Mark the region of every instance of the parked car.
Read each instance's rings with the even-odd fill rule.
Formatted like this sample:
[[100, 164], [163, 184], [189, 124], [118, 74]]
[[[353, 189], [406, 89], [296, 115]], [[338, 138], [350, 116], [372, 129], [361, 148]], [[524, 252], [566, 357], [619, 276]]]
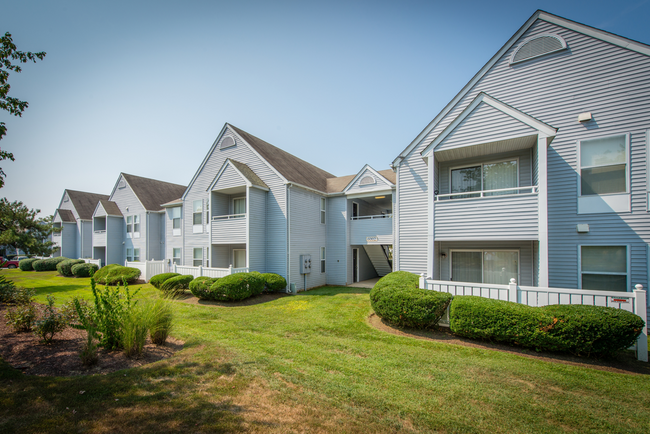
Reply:
[[27, 259], [27, 256], [15, 256], [10, 259], [5, 260], [5, 259], [0, 257], [0, 263], [2, 263], [2, 268], [14, 269], [18, 267], [19, 263], [19, 261], [23, 259]]

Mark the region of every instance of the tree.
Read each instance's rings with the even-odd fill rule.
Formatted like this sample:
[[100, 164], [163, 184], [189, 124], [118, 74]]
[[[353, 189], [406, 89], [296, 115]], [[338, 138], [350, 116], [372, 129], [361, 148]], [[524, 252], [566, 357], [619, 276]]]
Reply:
[[[8, 96], [10, 86], [7, 81], [9, 77], [9, 71], [13, 71], [19, 73], [22, 69], [19, 64], [31, 61], [35, 63], [37, 59], [43, 60], [46, 55], [45, 51], [35, 53], [18, 51], [16, 46], [13, 42], [11, 34], [7, 32], [4, 36], [0, 37], [0, 109], [7, 111], [12, 115], [21, 117], [23, 112], [28, 106], [28, 102], [20, 100], [16, 98]], [[0, 149], [0, 161], [8, 159], [15, 162], [13, 154], [4, 150]], [[4, 122], [0, 122], [0, 141], [5, 134], [7, 130]], [[0, 167], [0, 188], [4, 187], [4, 178], [6, 175]]]
[[30, 210], [20, 201], [9, 202], [5, 197], [0, 200], [0, 245], [11, 246], [17, 250], [20, 249], [28, 255], [45, 256], [51, 255], [57, 248], [50, 239], [50, 235], [55, 232], [60, 232], [60, 228], [54, 228], [52, 221], [52, 215], [45, 218], [36, 219], [40, 210]]

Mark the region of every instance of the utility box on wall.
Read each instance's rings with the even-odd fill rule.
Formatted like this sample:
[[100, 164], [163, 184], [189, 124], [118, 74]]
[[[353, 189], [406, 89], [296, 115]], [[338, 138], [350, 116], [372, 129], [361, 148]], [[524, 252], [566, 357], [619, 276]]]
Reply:
[[300, 255], [300, 274], [309, 274], [311, 271], [311, 255]]

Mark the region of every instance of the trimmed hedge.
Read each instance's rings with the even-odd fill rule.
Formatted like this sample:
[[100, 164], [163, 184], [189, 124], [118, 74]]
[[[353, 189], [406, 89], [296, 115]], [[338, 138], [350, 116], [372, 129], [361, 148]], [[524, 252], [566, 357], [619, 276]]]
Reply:
[[179, 276], [172, 277], [168, 279], [163, 282], [160, 288], [166, 294], [174, 296], [182, 294], [185, 290], [189, 288], [189, 283], [195, 278], [191, 275], [177, 275]]
[[272, 273], [263, 273], [262, 276], [264, 278], [267, 290], [271, 292], [282, 291], [286, 289], [287, 285], [286, 279], [278, 274]]
[[59, 273], [64, 276], [71, 277], [73, 276], [71, 269], [73, 265], [74, 265], [86, 262], [82, 259], [69, 259], [56, 264], [56, 268]]
[[136, 282], [140, 276], [141, 272], [139, 269], [135, 268], [122, 266], [117, 264], [111, 264], [101, 268], [94, 274], [94, 278], [97, 283], [107, 285], [115, 285], [122, 284], [124, 278], [128, 284], [132, 284]]
[[419, 279], [417, 275], [402, 271], [398, 271], [389, 274], [380, 279], [370, 292], [370, 298], [372, 307], [378, 316], [391, 324], [402, 327], [423, 328], [431, 328], [437, 326], [452, 298], [451, 294], [434, 291], [430, 291], [418, 288]]
[[189, 289], [192, 293], [194, 295], [200, 299], [207, 300], [211, 299], [210, 293], [211, 295], [210, 287], [220, 278], [213, 278], [206, 276], [201, 276], [196, 278], [189, 283]]
[[262, 274], [256, 271], [251, 271], [253, 272], [245, 273], [244, 280], [248, 286], [252, 296], [259, 295], [264, 291], [266, 282]]
[[37, 261], [39, 260], [36, 258], [27, 258], [29, 259], [24, 259], [20, 261], [19, 262], [19, 269], [23, 271], [34, 271], [32, 264]]
[[155, 288], [160, 289], [161, 285], [168, 279], [173, 277], [180, 276], [180, 273], [162, 273], [152, 277], [149, 281], [149, 283], [155, 287]]
[[56, 257], [54, 258], [48, 258], [40, 260], [34, 261], [32, 264], [32, 268], [36, 271], [57, 271], [57, 265], [61, 262], [68, 260], [70, 258], [62, 257]]
[[633, 345], [645, 325], [639, 316], [623, 310], [606, 307], [578, 305], [555, 305], [540, 307], [535, 307], [504, 301], [472, 296], [455, 296], [451, 304], [450, 313], [450, 327], [452, 332], [465, 337], [487, 339], [542, 350], [566, 352], [576, 355], [587, 356], [609, 357], [621, 349], [625, 349]]
[[99, 268], [98, 265], [91, 263], [78, 263], [80, 264], [72, 265], [71, 270], [72, 274], [76, 277], [89, 277], [98, 271]]

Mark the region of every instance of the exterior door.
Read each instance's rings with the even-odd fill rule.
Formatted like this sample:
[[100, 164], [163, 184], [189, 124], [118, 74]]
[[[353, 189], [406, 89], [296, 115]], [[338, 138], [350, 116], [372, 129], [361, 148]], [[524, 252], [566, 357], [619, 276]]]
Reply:
[[353, 249], [352, 261], [353, 261], [352, 267], [353, 269], [353, 283], [355, 283], [359, 281], [359, 269], [358, 265], [359, 253], [359, 249]]
[[246, 250], [242, 249], [236, 249], [234, 250], [233, 251], [233, 263], [234, 268], [246, 268]]

